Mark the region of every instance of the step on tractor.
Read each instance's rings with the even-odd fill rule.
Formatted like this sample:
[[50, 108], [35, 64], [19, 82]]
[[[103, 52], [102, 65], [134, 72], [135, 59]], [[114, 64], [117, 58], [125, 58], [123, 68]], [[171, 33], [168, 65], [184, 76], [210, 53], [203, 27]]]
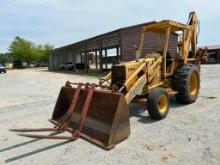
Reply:
[[[199, 25], [195, 12], [190, 12], [188, 22], [184, 24], [169, 20], [164, 20], [143, 26], [140, 45], [136, 50], [136, 58], [134, 61], [124, 62], [114, 65], [109, 73], [100, 77], [100, 84], [88, 83], [74, 83], [67, 81], [65, 85], [61, 89], [50, 121], [56, 126], [52, 128], [12, 129], [10, 130], [18, 133], [18, 135], [26, 137], [44, 139], [54, 139], [75, 140], [80, 137], [97, 145], [108, 150], [114, 148], [114, 146], [128, 137], [130, 133], [129, 109], [128, 104], [132, 102], [139, 103], [140, 100], [146, 99], [147, 109], [151, 118], [155, 120], [159, 120], [165, 118], [169, 112], [170, 100], [170, 96], [174, 95], [177, 101], [184, 104], [189, 104], [195, 102], [198, 96], [200, 87], [200, 62], [206, 55], [205, 51], [197, 48], [197, 44]], [[159, 45], [151, 50], [144, 47], [148, 31], [159, 34], [157, 45]], [[176, 48], [176, 52], [172, 54], [168, 51], [170, 38], [171, 33], [178, 36], [178, 43]], [[29, 134], [26, 132], [40, 132], [43, 131], [54, 131], [58, 133], [68, 131], [72, 134], [69, 136]]]

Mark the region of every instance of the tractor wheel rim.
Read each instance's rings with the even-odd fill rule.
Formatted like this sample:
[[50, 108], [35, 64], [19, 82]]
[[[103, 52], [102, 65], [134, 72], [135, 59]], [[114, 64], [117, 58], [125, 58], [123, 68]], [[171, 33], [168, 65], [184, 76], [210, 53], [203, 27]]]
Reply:
[[189, 91], [191, 96], [192, 95], [193, 96], [197, 94], [198, 88], [198, 80], [197, 75], [194, 71], [191, 75], [190, 80]]
[[159, 111], [162, 113], [166, 112], [167, 110], [168, 104], [168, 100], [166, 96], [167, 95], [161, 94], [159, 97], [157, 106]]

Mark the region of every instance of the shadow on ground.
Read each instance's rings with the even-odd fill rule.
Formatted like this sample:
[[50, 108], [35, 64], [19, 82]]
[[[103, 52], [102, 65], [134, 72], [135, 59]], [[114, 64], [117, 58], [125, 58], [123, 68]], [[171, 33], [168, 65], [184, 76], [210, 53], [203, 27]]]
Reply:
[[[10, 158], [5, 160], [6, 163], [12, 162], [26, 157], [39, 153], [44, 151], [58, 147], [70, 142], [72, 141], [67, 140], [69, 141], [66, 141], [59, 143], [49, 146], [39, 149], [26, 153]], [[18, 144], [8, 147], [1, 149], [0, 148], [0, 153], [3, 152], [4, 152], [20, 147], [36, 142], [40, 140], [43, 140], [41, 139], [34, 139]], [[58, 134], [60, 134], [60, 132], [57, 132], [49, 134], [50, 136], [54, 136]]]
[[[141, 105], [133, 103], [132, 103], [130, 104], [129, 105], [129, 111], [130, 117], [134, 117], [138, 118], [138, 122], [145, 124], [147, 123], [149, 124], [154, 123], [159, 121], [160, 120], [155, 120], [151, 119], [147, 112], [147, 105]], [[175, 110], [180, 107], [186, 106], [184, 104], [180, 104], [176, 102], [175, 97], [171, 97], [170, 100], [170, 110], [174, 109]]]
[[5, 160], [6, 163], [8, 163], [24, 158], [35, 154], [49, 150], [63, 145], [68, 143], [72, 141], [65, 141], [63, 142], [62, 142], [49, 146], [39, 149], [26, 153], [10, 158]]

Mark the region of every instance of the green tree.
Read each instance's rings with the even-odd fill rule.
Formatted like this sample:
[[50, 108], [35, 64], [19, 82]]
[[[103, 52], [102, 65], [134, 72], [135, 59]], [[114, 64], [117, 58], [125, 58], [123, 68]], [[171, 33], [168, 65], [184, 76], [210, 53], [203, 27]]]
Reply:
[[10, 54], [8, 53], [0, 53], [0, 62], [1, 64], [5, 64], [7, 62], [12, 62], [12, 59]]
[[0, 63], [3, 64], [7, 62], [7, 55], [2, 53], [0, 55]]
[[53, 49], [53, 46], [49, 44], [44, 44], [46, 45], [38, 45], [38, 53], [39, 51], [38, 57], [38, 61], [42, 61], [43, 62], [48, 63], [48, 56]]
[[53, 50], [53, 46], [49, 44], [41, 45], [37, 45], [32, 42], [18, 36], [12, 41], [12, 42], [9, 47], [9, 51], [12, 56], [13, 60], [19, 60], [23, 62], [27, 62], [29, 64], [33, 61], [49, 62], [48, 61], [48, 57], [49, 53]]
[[29, 63], [34, 60], [33, 50], [35, 47], [35, 45], [30, 41], [28, 41], [23, 38], [21, 38], [17, 36], [12, 42], [9, 47], [9, 52], [12, 54], [13, 60], [19, 60], [24, 61], [28, 63]]
[[49, 44], [47, 44], [43, 45], [42, 53], [41, 60], [42, 61], [48, 63], [48, 56], [51, 52], [53, 50], [53, 46]]

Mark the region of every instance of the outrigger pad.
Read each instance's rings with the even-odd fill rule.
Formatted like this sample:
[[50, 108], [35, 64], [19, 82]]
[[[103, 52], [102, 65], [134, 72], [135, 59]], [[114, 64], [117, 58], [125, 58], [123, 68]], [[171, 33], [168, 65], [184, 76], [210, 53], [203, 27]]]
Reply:
[[[130, 127], [128, 106], [126, 101], [124, 95], [120, 93], [112, 93], [109, 91], [99, 89], [94, 91], [93, 95], [85, 121], [82, 128], [80, 136], [106, 149], [110, 149], [114, 147], [118, 143], [126, 138], [130, 135]], [[54, 109], [52, 117], [52, 121], [58, 121], [64, 114], [68, 109], [70, 105], [74, 95], [76, 88], [68, 87], [62, 87]], [[78, 126], [79, 121], [81, 116], [82, 110], [88, 91], [87, 89], [81, 89], [76, 105], [75, 109], [72, 115], [70, 120], [69, 127], [75, 130]]]

